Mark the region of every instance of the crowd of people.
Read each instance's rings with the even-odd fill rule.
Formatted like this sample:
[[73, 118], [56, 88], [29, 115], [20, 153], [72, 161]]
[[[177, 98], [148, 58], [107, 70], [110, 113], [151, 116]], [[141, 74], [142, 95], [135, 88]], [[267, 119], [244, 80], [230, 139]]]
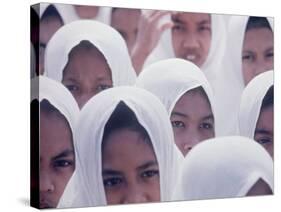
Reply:
[[31, 78], [32, 90], [31, 107], [39, 108], [40, 119], [37, 126], [33, 122], [31, 132], [33, 136], [39, 130], [39, 140], [32, 136], [32, 143], [39, 143], [39, 159], [37, 179], [31, 185], [39, 194], [38, 208], [62, 208], [152, 202], [236, 197], [273, 194], [274, 190], [273, 167], [274, 145], [273, 103], [274, 99], [274, 36], [273, 17], [263, 17], [184, 12], [41, 3], [31, 8]]

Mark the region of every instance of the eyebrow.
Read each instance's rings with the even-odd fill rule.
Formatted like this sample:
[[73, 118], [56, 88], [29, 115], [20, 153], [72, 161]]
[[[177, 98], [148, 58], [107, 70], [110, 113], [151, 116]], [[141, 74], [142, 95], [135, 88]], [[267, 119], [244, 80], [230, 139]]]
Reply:
[[255, 132], [255, 134], [263, 134], [272, 135], [272, 132], [269, 131], [264, 129], [256, 129]]
[[213, 114], [209, 114], [211, 115], [208, 115], [202, 118], [202, 120], [206, 120], [210, 119], [214, 120], [214, 118]]
[[207, 20], [203, 20], [197, 23], [198, 25], [211, 24], [210, 20], [209, 19]]
[[144, 164], [139, 166], [138, 168], [137, 166], [137, 170], [143, 170], [148, 168], [152, 166], [158, 165], [157, 161], [153, 160], [151, 161], [149, 161], [145, 163]]
[[180, 112], [175, 112], [177, 111], [173, 112], [172, 112], [171, 116], [177, 116], [188, 117], [188, 115]]
[[103, 177], [105, 175], [122, 175], [122, 173], [121, 172], [110, 169], [104, 169], [102, 172]]
[[54, 161], [62, 158], [67, 157], [71, 155], [74, 155], [74, 151], [69, 149], [66, 150], [60, 153], [56, 156], [55, 156], [51, 159]]

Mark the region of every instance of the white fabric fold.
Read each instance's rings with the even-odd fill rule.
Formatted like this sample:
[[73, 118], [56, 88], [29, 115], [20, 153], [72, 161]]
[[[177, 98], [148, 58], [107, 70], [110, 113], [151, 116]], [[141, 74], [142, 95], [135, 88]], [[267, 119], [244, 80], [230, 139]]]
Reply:
[[59, 208], [72, 207], [98, 206], [107, 204], [103, 183], [102, 174], [102, 152], [101, 148], [104, 128], [111, 115], [118, 104], [122, 101], [133, 111], [136, 116], [138, 121], [146, 130], [150, 137], [158, 163], [160, 179], [161, 201], [168, 201], [173, 200], [172, 195], [174, 187], [179, 171], [179, 164], [180, 154], [174, 146], [173, 133], [167, 113], [160, 101], [152, 94], [142, 89], [133, 87], [121, 86], [122, 87], [111, 88], [100, 93], [95, 96], [85, 105], [81, 111], [74, 137], [78, 145], [77, 152], [76, 169], [66, 188], [58, 206]]
[[274, 72], [272, 71], [268, 71], [263, 73], [262, 73], [257, 76], [251, 80], [244, 90], [241, 99], [239, 113], [239, 127], [240, 135], [251, 138], [253, 139], [257, 123], [259, 117], [262, 104], [262, 102], [267, 92], [272, 85], [273, 87], [274, 79]]
[[[79, 114], [79, 108], [75, 100], [72, 95], [62, 84], [43, 76], [38, 76], [40, 77], [34, 77], [31, 81], [31, 100], [38, 99], [39, 103], [44, 100], [46, 100], [58, 110], [65, 117], [69, 124], [71, 128], [72, 132], [74, 132], [75, 125]], [[75, 149], [75, 144], [74, 147]]]
[[80, 43], [81, 41], [86, 40], [92, 43], [104, 56], [111, 70], [113, 86], [127, 85], [131, 85], [135, 83], [136, 74], [131, 62], [127, 47], [125, 42], [119, 33], [111, 27], [99, 22], [91, 20], [82, 20], [78, 21], [75, 21], [60, 28], [50, 40], [47, 46], [45, 54], [45, 75], [53, 79], [62, 82], [63, 71], [68, 61], [68, 56], [72, 49]]
[[246, 137], [234, 136], [211, 139], [199, 144], [190, 151], [184, 161], [182, 173], [175, 193], [178, 199], [185, 200], [210, 199], [215, 198], [226, 198], [246, 196], [249, 191], [259, 179], [263, 180], [273, 191], [274, 176], [273, 175], [273, 162], [270, 156], [263, 147], [256, 142]]

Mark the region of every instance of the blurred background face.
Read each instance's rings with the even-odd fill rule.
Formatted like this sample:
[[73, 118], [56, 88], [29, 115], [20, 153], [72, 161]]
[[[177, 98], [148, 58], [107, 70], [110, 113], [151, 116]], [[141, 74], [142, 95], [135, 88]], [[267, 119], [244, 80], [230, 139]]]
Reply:
[[211, 18], [209, 14], [191, 13], [187, 13], [179, 12], [181, 13], [176, 13], [172, 15], [172, 19], [174, 26], [172, 29], [172, 40], [175, 56], [179, 58], [185, 59], [192, 62], [198, 66], [201, 67], [206, 60], [209, 50], [211, 42], [211, 31], [212, 33], [211, 24]]
[[138, 26], [139, 20], [141, 13], [141, 11], [136, 9], [115, 8], [112, 13], [111, 26], [117, 30], [122, 36], [126, 42], [129, 51], [130, 53], [135, 43], [138, 31]]
[[[40, 44], [39, 49], [40, 47], [39, 54], [39, 73], [42, 74], [43, 74], [44, 70], [44, 61], [45, 49], [47, 44], [51, 38], [60, 27], [63, 26], [63, 23], [60, 17], [59, 18], [59, 14], [50, 16], [44, 17], [44, 13], [40, 22], [40, 35], [39, 40], [40, 38]], [[48, 12], [48, 9], [45, 11]]]
[[273, 32], [268, 28], [253, 28], [246, 31], [244, 39], [242, 57], [242, 65], [244, 81], [245, 85], [247, 85], [249, 81], [255, 77], [255, 76], [268, 70], [273, 70], [273, 58], [274, 54], [273, 43]]
[[63, 75], [62, 83], [67, 87], [74, 97], [78, 104], [81, 109], [86, 102], [93, 96], [102, 91], [108, 88], [112, 87], [113, 83], [111, 77], [111, 71], [104, 57], [98, 50], [93, 47], [86, 48], [79, 46], [74, 47], [69, 56], [69, 60], [64, 70]]
[[72, 134], [69, 126], [65, 119], [55, 114], [40, 112], [40, 208], [54, 208], [56, 207], [61, 196], [68, 181], [72, 175], [75, 167], [75, 160], [72, 137]]
[[208, 101], [205, 96], [195, 90], [186, 93], [182, 96], [176, 104], [171, 114], [170, 118], [172, 125], [174, 133], [175, 139], [176, 144], [184, 156], [196, 145], [204, 140], [211, 138], [215, 136], [214, 127], [214, 118]]
[[273, 155], [274, 137], [273, 118], [273, 106], [269, 106], [262, 110], [261, 109], [260, 115], [258, 119], [255, 131], [254, 139], [264, 147], [268, 152], [271, 156], [273, 159]]
[[259, 179], [253, 186], [249, 191], [246, 196], [251, 196], [264, 195], [268, 195], [273, 194], [273, 193], [271, 189], [265, 181], [261, 179]]
[[158, 163], [151, 145], [141, 137], [139, 133], [128, 129], [121, 129], [113, 132], [107, 139], [102, 151], [102, 172], [104, 187], [108, 204], [118, 204], [139, 203], [160, 201], [160, 187]]
[[99, 11], [99, 7], [95, 6], [81, 6], [75, 5], [74, 7], [77, 14], [80, 18], [85, 19], [92, 19], [96, 17]]

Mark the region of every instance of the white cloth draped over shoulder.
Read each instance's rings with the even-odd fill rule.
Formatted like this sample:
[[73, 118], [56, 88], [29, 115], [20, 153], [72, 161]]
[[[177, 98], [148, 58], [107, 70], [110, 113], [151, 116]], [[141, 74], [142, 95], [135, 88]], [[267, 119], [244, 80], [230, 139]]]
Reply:
[[[75, 100], [70, 92], [62, 84], [43, 76], [38, 76], [40, 77], [34, 77], [31, 81], [31, 100], [38, 99], [39, 103], [44, 100], [46, 100], [53, 106], [65, 117], [69, 124], [71, 129], [72, 133], [73, 134], [75, 127], [79, 114], [79, 108]], [[74, 140], [74, 150], [76, 145]]]
[[51, 78], [61, 82], [63, 77], [63, 71], [68, 61], [68, 56], [72, 49], [80, 43], [81, 41], [86, 40], [92, 43], [104, 56], [111, 70], [113, 86], [127, 85], [131, 85], [135, 83], [136, 75], [134, 68], [133, 68], [126, 44], [122, 37], [116, 30], [109, 26], [99, 22], [91, 20], [81, 20], [79, 21], [75, 21], [62, 27], [56, 32], [47, 45], [45, 56], [45, 75]]
[[158, 162], [160, 179], [160, 189], [161, 201], [171, 201], [175, 182], [179, 172], [179, 160], [182, 158], [174, 145], [173, 133], [167, 113], [160, 101], [152, 94], [143, 89], [125, 86], [111, 88], [100, 93], [95, 96], [85, 105], [81, 111], [74, 137], [78, 145], [77, 150], [76, 169], [66, 188], [58, 206], [59, 208], [70, 207], [75, 207], [98, 206], [107, 204], [103, 183], [102, 172], [102, 150], [101, 150], [104, 127], [118, 104], [122, 101], [133, 111], [136, 116], [138, 121], [145, 129], [149, 135]]
[[212, 89], [204, 74], [197, 66], [190, 62], [186, 60], [174, 58], [160, 61], [150, 65], [142, 70], [136, 81], [136, 86], [143, 88], [151, 92], [159, 98], [166, 108], [169, 115], [170, 116], [176, 104], [181, 97], [187, 92], [193, 89], [201, 86], [204, 90], [207, 96], [210, 103], [212, 112], [215, 120], [215, 126], [220, 123], [216, 123], [216, 106], [214, 101], [214, 97]]
[[267, 92], [272, 85], [273, 87], [274, 79], [274, 75], [273, 71], [268, 71], [261, 74], [260, 74], [251, 80], [244, 90], [241, 98], [239, 114], [239, 127], [240, 135], [254, 139], [254, 136], [257, 122], [259, 117], [262, 104], [262, 102]]
[[186, 158], [185, 158], [182, 169], [182, 174], [178, 183], [175, 195], [178, 199], [185, 200], [210, 199], [215, 198], [226, 198], [246, 196], [250, 189], [255, 185], [258, 180], [263, 180], [271, 189], [273, 191], [274, 178], [273, 173], [273, 162], [270, 156], [263, 147], [256, 142], [246, 137], [233, 136], [211, 139], [199, 144], [191, 150]]

